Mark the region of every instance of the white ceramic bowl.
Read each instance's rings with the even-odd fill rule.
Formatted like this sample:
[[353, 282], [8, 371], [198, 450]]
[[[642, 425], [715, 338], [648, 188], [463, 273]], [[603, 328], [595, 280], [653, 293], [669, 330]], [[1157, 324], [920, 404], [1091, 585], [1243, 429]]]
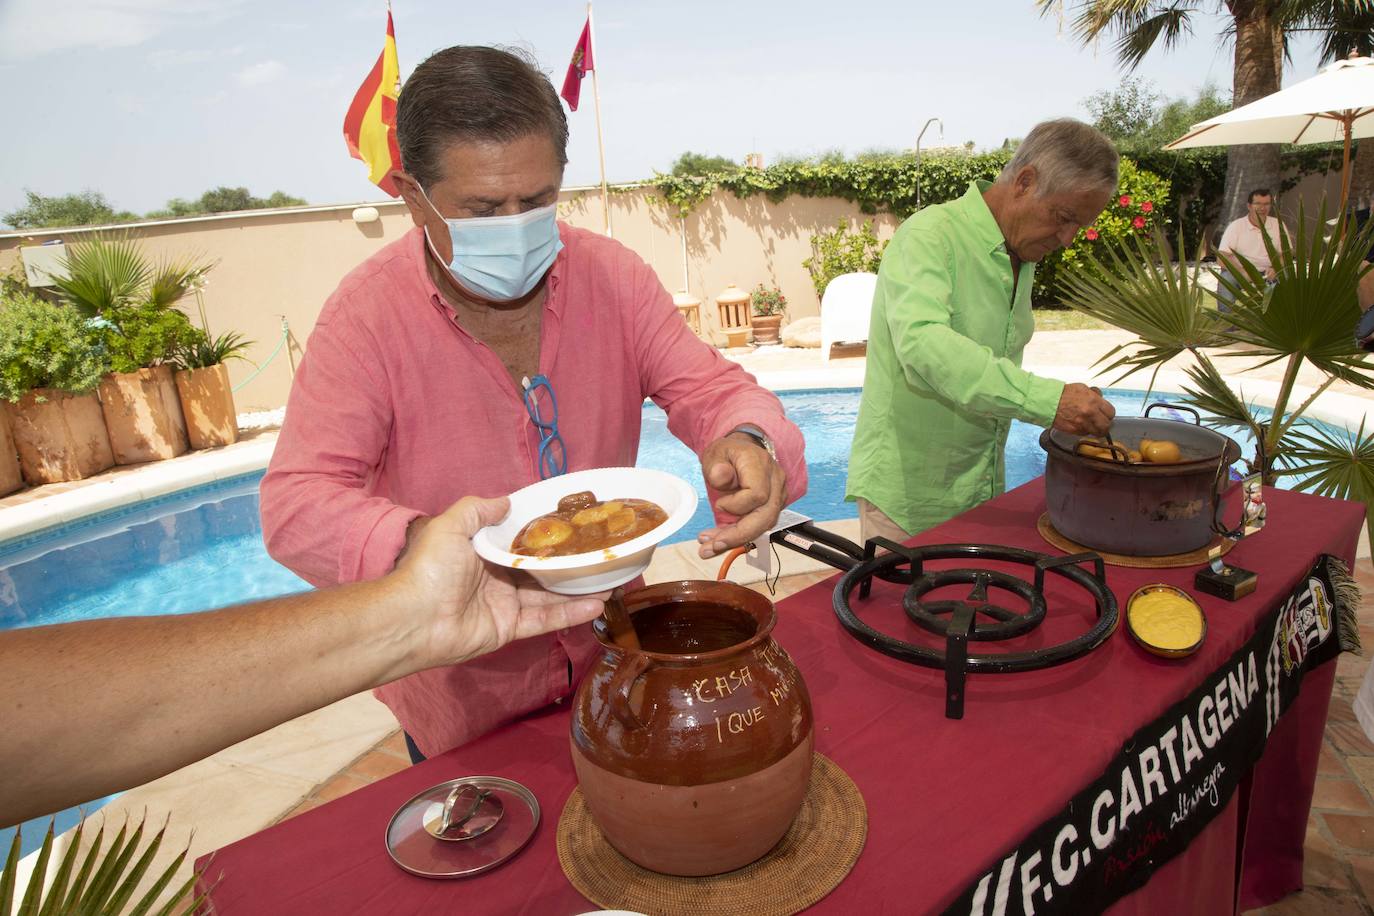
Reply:
[[[477, 554], [488, 562], [529, 572], [545, 589], [562, 594], [581, 595], [605, 591], [633, 580], [647, 568], [657, 544], [678, 531], [695, 512], [698, 498], [691, 484], [662, 471], [630, 467], [613, 467], [578, 471], [537, 482], [510, 495], [511, 509], [502, 523], [480, 529], [472, 540]], [[536, 557], [513, 554], [508, 549], [521, 529], [535, 517], [554, 512], [561, 497], [587, 489], [599, 500], [634, 498], [650, 500], [664, 509], [668, 520], [641, 536], [608, 549], [564, 556]]]

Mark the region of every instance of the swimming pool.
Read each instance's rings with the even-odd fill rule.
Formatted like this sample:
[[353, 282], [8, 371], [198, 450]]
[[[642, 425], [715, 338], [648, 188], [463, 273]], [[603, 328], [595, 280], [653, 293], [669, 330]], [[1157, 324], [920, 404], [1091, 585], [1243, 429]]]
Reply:
[[[0, 545], [0, 629], [109, 617], [193, 612], [306, 590], [309, 585], [268, 557], [263, 547], [258, 508], [260, 471], [104, 513]], [[849, 447], [858, 407], [858, 389], [828, 389], [779, 393], [787, 412], [804, 431], [810, 484], [807, 495], [792, 508], [819, 521], [857, 517], [855, 505], [843, 501]], [[696, 514], [671, 542], [694, 540], [697, 532], [714, 524], [696, 456], [667, 432], [666, 415], [653, 404], [645, 404], [638, 465], [668, 471], [694, 483], [701, 500]], [[1039, 428], [1014, 422], [1007, 450], [1007, 484], [1014, 488], [1044, 472], [1044, 454], [1037, 444]], [[1144, 403], [1140, 392], [1108, 391], [1122, 415], [1138, 415]], [[38, 847], [47, 819], [25, 825], [25, 853]], [[76, 824], [75, 808], [59, 815], [59, 830]], [[13, 831], [0, 830], [0, 847], [7, 848]], [[107, 801], [101, 798], [85, 806], [88, 813]], [[1248, 442], [1241, 442], [1245, 454], [1253, 450]]]

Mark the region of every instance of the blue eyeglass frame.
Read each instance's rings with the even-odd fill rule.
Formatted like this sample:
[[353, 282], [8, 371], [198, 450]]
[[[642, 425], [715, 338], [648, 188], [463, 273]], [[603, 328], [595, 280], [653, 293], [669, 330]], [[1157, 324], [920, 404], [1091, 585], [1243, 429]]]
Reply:
[[[541, 436], [538, 453], [538, 466], [541, 479], [546, 479], [566, 473], [567, 467], [566, 445], [558, 430], [558, 411], [556, 395], [550, 382], [546, 376], [540, 374], [525, 380], [523, 399], [526, 410], [533, 423], [539, 428]], [[552, 409], [552, 416], [547, 422], [542, 418], [536, 398], [536, 392], [542, 389], [547, 392]]]

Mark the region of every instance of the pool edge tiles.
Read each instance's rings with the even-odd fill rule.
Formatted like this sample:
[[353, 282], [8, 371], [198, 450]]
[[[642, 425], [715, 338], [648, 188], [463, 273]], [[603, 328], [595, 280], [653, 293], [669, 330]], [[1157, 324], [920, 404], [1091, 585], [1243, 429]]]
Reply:
[[156, 498], [265, 470], [277, 438], [273, 435], [252, 439], [220, 449], [189, 452], [175, 459], [125, 469], [126, 473], [108, 477], [97, 476], [63, 492], [44, 494], [25, 502], [0, 508], [0, 549], [9, 542], [128, 505], [141, 505]]
[[44, 527], [6, 539], [0, 531], [0, 566], [7, 566], [26, 561], [54, 549], [76, 544], [120, 530], [135, 521], [139, 523], [155, 518], [193, 508], [206, 502], [255, 491], [265, 471], [258, 469], [180, 489], [149, 498], [128, 501], [111, 508], [67, 520], [57, 520]]

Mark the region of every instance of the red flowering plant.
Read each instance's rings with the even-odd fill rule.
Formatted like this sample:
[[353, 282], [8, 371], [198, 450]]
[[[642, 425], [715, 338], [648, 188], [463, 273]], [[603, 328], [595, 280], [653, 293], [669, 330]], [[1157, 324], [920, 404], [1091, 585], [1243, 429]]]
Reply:
[[761, 283], [750, 293], [750, 303], [752, 311], [755, 316], [763, 317], [775, 315], [786, 315], [787, 299], [777, 287], [766, 287]]
[[1101, 261], [1110, 251], [1120, 251], [1123, 243], [1132, 236], [1147, 236], [1167, 221], [1163, 217], [1170, 194], [1169, 180], [1138, 167], [1131, 159], [1121, 158], [1117, 194], [1092, 224], [1081, 230], [1070, 246], [1045, 258], [1037, 270], [1036, 281], [1038, 298], [1058, 299], [1059, 278], [1088, 269], [1085, 255], [1091, 253]]

